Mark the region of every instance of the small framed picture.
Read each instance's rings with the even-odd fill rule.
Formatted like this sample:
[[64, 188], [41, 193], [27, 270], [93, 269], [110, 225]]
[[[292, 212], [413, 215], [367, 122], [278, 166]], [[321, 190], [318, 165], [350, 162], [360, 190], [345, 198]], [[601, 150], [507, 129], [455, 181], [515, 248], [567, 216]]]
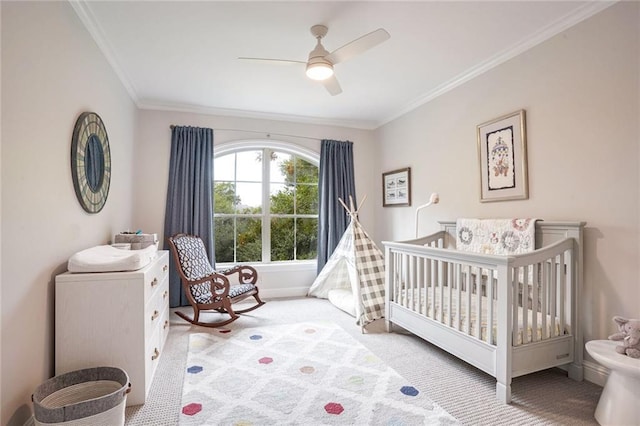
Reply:
[[481, 178], [480, 201], [485, 202], [524, 199], [528, 199], [527, 154], [525, 116], [525, 110], [520, 110], [495, 119], [477, 126], [477, 139]]
[[392, 171], [391, 172], [383, 173], [382, 177], [383, 193], [383, 207], [396, 206], [410, 206], [411, 202], [410, 167]]

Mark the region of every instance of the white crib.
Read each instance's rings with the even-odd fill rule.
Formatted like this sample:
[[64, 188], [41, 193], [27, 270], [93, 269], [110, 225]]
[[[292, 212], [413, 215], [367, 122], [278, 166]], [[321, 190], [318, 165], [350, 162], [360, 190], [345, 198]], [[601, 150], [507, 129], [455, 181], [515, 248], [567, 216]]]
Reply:
[[570, 378], [582, 381], [583, 340], [579, 320], [579, 305], [582, 274], [582, 238], [585, 222], [557, 222], [537, 221], [535, 233], [536, 250], [526, 254], [503, 256], [479, 254], [455, 250], [456, 222], [439, 222], [444, 230], [429, 236], [405, 242], [385, 242], [386, 292], [386, 330], [391, 332], [393, 323], [434, 344], [496, 378], [496, 395], [501, 402], [510, 403], [512, 378], [557, 366], [567, 370]]

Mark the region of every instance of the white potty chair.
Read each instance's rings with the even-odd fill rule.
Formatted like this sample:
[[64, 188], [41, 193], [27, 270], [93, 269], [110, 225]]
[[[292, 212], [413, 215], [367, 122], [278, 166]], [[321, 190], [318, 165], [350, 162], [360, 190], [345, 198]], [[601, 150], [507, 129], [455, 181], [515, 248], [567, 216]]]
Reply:
[[594, 340], [586, 343], [586, 350], [595, 360], [610, 371], [608, 378], [599, 400], [595, 413], [595, 417], [599, 424], [605, 426], [610, 426], [640, 425], [640, 360], [617, 353], [615, 349], [619, 342], [607, 340]]

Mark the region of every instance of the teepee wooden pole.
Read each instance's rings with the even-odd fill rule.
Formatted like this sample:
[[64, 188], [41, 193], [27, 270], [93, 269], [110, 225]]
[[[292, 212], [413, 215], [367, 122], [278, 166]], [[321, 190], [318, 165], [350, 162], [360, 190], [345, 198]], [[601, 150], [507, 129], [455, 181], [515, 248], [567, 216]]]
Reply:
[[367, 198], [367, 194], [366, 193], [358, 206], [356, 213], [357, 211], [358, 213], [360, 209], [364, 203]]
[[350, 210], [343, 200], [340, 198], [338, 198], [339, 201], [345, 209], [346, 211], [350, 213]]

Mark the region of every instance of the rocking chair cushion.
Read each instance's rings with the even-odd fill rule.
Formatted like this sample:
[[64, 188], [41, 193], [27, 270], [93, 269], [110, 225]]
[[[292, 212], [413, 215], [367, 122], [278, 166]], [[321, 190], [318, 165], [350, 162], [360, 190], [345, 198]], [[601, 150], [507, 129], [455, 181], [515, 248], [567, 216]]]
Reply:
[[193, 297], [197, 303], [204, 304], [211, 303], [212, 295], [210, 283], [206, 282], [205, 283], [197, 284], [190, 287], [191, 293]]
[[240, 295], [244, 294], [255, 289], [257, 287], [253, 284], [241, 284], [237, 285], [231, 285], [229, 293], [229, 297], [233, 298]]
[[186, 277], [191, 280], [196, 280], [212, 274], [215, 272], [212, 267], [208, 258], [204, 255], [206, 252], [204, 245], [201, 239], [191, 238], [180, 239], [175, 246], [179, 253], [179, 257], [180, 265]]

